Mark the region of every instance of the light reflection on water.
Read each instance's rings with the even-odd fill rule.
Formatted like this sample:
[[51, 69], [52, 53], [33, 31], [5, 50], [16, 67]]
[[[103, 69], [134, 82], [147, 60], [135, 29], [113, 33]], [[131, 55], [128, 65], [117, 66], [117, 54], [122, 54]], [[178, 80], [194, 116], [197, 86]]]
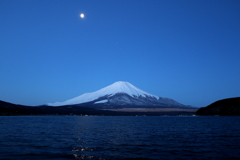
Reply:
[[94, 157], [92, 156], [80, 155], [74, 154], [72, 155], [77, 159], [92, 159]]
[[240, 117], [104, 117], [90, 116], [86, 117], [76, 116], [20, 116], [18, 117], [0, 117], [0, 159], [80, 159], [89, 159], [93, 160], [112, 159], [191, 159], [207, 159], [240, 158], [239, 148], [240, 142], [240, 129], [238, 126]]

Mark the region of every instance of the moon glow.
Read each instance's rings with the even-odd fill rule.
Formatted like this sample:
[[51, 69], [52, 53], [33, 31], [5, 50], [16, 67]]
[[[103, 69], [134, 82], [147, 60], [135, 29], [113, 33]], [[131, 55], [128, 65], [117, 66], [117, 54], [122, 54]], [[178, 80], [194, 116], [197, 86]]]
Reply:
[[82, 13], [80, 15], [81, 18], [84, 18], [85, 15]]

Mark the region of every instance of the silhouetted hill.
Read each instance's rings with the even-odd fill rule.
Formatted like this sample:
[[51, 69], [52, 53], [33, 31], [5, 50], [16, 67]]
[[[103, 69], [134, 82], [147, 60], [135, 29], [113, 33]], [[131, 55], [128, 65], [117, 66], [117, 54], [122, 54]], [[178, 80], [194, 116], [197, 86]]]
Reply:
[[0, 107], [12, 108], [15, 107], [25, 107], [27, 106], [15, 104], [3, 101], [0, 100]]
[[236, 116], [236, 115], [240, 116], [240, 97], [235, 97], [237, 98], [230, 98], [217, 101], [205, 107], [199, 109], [196, 113], [198, 115], [214, 115], [231, 116], [231, 115]]
[[68, 105], [59, 107], [43, 106], [34, 107], [32, 106], [28, 106], [13, 104], [8, 102], [0, 101], [0, 115], [87, 115], [96, 115], [109, 114], [112, 112], [110, 111], [102, 111], [87, 107], [76, 106], [72, 106]]
[[1, 101], [0, 99], [0, 115], [20, 115], [27, 114], [26, 110], [30, 109], [30, 106], [26, 106], [22, 105], [14, 104], [7, 102]]

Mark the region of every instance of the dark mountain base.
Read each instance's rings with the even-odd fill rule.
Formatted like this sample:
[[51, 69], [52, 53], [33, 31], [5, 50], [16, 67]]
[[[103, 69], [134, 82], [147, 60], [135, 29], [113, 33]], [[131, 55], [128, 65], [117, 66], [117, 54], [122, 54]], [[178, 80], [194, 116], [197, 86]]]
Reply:
[[[116, 94], [112, 96], [106, 95], [98, 98], [98, 99], [91, 101], [83, 103], [75, 104], [77, 106], [82, 106], [89, 107], [97, 109], [110, 109], [129, 108], [186, 108], [186, 109], [190, 108], [194, 108], [194, 107], [181, 104], [173, 100], [166, 98], [160, 98], [158, 99], [154, 97], [148, 96], [145, 97], [141, 96], [133, 96], [133, 97], [125, 93], [116, 93]], [[101, 101], [105, 101], [106, 102], [101, 102]]]
[[123, 112], [115, 111], [99, 110], [87, 107], [75, 106], [70, 106], [72, 105], [66, 106], [57, 107], [45, 106], [41, 106], [37, 107], [18, 105], [9, 103], [1, 101], [0, 102], [0, 114], [1, 116], [20, 115], [88, 115], [109, 116], [137, 116], [135, 115], [142, 116], [159, 116], [168, 115], [172, 116], [183, 115], [193, 115], [196, 113], [194, 112], [182, 111], [178, 111], [152, 112]]
[[195, 113], [198, 115], [207, 115], [211, 116], [212, 115], [229, 116], [240, 116], [240, 97], [235, 97], [237, 98], [232, 98], [220, 100], [213, 103], [206, 107], [201, 108]]

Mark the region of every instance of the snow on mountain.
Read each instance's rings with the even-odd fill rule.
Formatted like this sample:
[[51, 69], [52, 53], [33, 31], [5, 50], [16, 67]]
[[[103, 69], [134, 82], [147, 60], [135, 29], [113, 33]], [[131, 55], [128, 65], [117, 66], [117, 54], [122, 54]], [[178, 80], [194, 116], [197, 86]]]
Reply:
[[95, 104], [101, 103], [105, 103], [109, 101], [105, 99], [103, 100], [101, 100], [94, 103]]
[[[98, 99], [101, 97], [106, 96], [110, 97], [115, 95], [118, 93], [123, 93], [127, 94], [132, 97], [150, 97], [155, 99], [159, 99], [159, 97], [148, 93], [136, 87], [128, 82], [120, 81], [119, 81], [97, 91], [91, 93], [87, 93], [66, 101], [64, 102], [59, 102], [46, 104], [50, 106], [55, 106], [70, 105], [79, 104], [93, 101]], [[103, 103], [108, 101], [106, 100], [104, 101], [94, 102], [97, 103]]]
[[120, 81], [118, 81], [106, 87], [94, 92], [90, 93], [86, 93], [72, 99], [62, 102], [50, 103], [46, 105], [53, 106], [75, 105], [90, 107], [98, 109], [103, 109], [126, 108], [140, 108], [185, 108], [189, 107], [182, 104], [172, 99], [159, 97], [148, 93], [134, 86], [128, 82]]

